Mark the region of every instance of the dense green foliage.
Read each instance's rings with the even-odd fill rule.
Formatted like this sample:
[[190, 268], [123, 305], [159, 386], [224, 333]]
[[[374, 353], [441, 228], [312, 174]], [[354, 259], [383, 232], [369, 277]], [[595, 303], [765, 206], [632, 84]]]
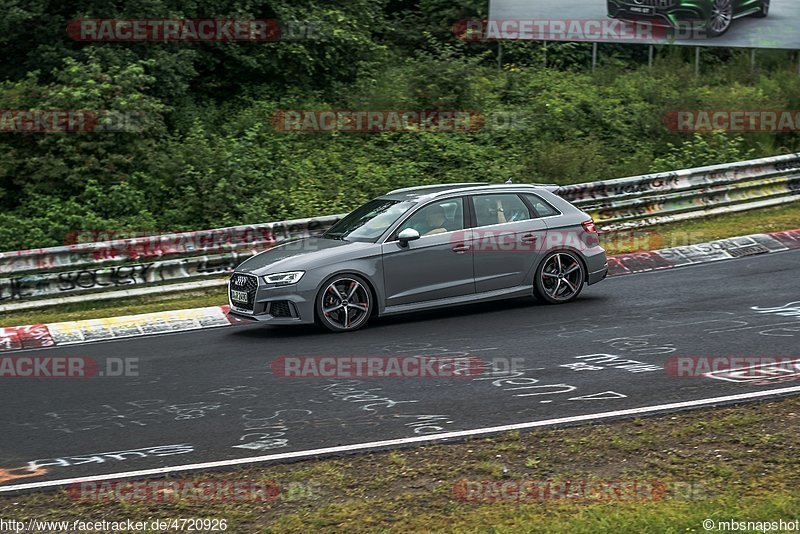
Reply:
[[[798, 137], [792, 134], [727, 136], [720, 133], [691, 136], [666, 131], [663, 114], [674, 109], [800, 109], [800, 81], [793, 52], [759, 52], [759, 71], [751, 73], [747, 51], [706, 50], [702, 76], [696, 77], [687, 49], [659, 47], [656, 65], [648, 69], [646, 46], [600, 46], [601, 66], [591, 73], [589, 44], [504, 43], [501, 69], [497, 61], [498, 43], [465, 43], [454, 38], [450, 26], [459, 19], [485, 16], [486, 1], [465, 0], [457, 6], [444, 0], [247, 0], [239, 2], [224, 0], [134, 0], [123, 4], [86, 0], [73, 2], [0, 0], [3, 19], [0, 25], [0, 109], [90, 109], [141, 113], [144, 129], [141, 133], [0, 133], [0, 250], [59, 245], [70, 231], [85, 229], [155, 231], [207, 228], [342, 212], [387, 189], [422, 183], [461, 181], [532, 181], [576, 183], [798, 150]], [[314, 21], [320, 39], [262, 43], [92, 43], [71, 41], [64, 28], [74, 18], [230, 17]], [[271, 117], [279, 109], [465, 109], [482, 111], [491, 125], [476, 133], [281, 133], [272, 128]]]

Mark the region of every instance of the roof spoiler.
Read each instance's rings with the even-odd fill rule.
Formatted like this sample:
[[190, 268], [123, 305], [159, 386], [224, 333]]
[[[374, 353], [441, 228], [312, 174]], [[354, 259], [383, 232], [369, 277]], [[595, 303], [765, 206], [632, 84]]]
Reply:
[[531, 185], [537, 187], [539, 187], [548, 191], [548, 192], [555, 193], [561, 188], [561, 186], [557, 184], [546, 184], [536, 183], [532, 183], [528, 185]]

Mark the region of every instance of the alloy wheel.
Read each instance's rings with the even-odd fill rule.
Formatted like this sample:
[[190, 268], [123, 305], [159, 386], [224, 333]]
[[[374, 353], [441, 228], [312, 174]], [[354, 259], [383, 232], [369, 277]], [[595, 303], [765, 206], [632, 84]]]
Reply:
[[363, 326], [369, 317], [371, 310], [371, 304], [370, 291], [361, 280], [349, 276], [335, 279], [325, 287], [321, 295], [319, 315], [325, 326], [334, 331], [343, 331], [354, 330]]
[[540, 271], [540, 287], [548, 298], [555, 302], [564, 302], [573, 299], [581, 291], [584, 280], [583, 268], [579, 260], [569, 253], [559, 252], [551, 255], [546, 260]]
[[733, 19], [733, 9], [732, 0], [714, 0], [709, 21], [709, 26], [710, 32], [714, 35], [721, 35], [729, 28]]

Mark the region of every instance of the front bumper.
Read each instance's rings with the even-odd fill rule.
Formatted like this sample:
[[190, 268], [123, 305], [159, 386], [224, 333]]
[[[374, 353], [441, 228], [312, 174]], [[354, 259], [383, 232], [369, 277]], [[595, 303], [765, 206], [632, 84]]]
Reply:
[[636, 4], [631, 0], [607, 0], [608, 17], [637, 22], [649, 22], [653, 25], [667, 27], [672, 29], [685, 28], [689, 26], [701, 27], [705, 25], [708, 15], [697, 1], [676, 0], [671, 6], [663, 7], [656, 1], [644, 3], [651, 3], [656, 5], [642, 5]]
[[260, 277], [243, 273], [234, 273], [232, 277], [242, 274], [255, 278], [258, 286], [250, 293], [247, 305], [243, 305], [231, 299], [231, 280], [228, 285], [228, 297], [230, 308], [230, 314], [241, 319], [270, 324], [280, 325], [301, 324], [310, 324], [314, 322], [314, 304], [316, 293], [316, 287], [306, 287], [301, 279], [298, 283], [285, 286], [268, 286], [264, 284]]

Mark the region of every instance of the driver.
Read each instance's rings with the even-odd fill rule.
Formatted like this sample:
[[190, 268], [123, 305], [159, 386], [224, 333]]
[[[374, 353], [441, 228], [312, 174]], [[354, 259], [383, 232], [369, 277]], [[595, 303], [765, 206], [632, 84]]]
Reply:
[[442, 233], [448, 231], [445, 227], [446, 215], [444, 208], [440, 205], [436, 205], [426, 210], [425, 219], [424, 224], [417, 230], [424, 236]]

